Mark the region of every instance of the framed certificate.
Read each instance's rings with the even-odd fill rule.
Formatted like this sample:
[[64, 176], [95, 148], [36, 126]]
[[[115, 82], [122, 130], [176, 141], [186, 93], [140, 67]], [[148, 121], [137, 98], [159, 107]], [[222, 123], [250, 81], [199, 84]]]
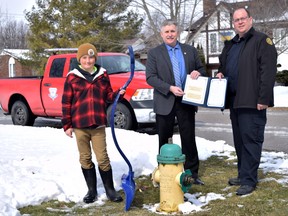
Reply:
[[184, 95], [182, 99], [182, 102], [198, 106], [202, 106], [210, 108], [224, 108], [225, 106], [225, 101], [227, 86], [227, 78], [222, 78], [220, 81], [219, 78], [203, 77], [201, 76], [196, 79], [192, 79], [188, 74], [187, 76], [184, 91]]

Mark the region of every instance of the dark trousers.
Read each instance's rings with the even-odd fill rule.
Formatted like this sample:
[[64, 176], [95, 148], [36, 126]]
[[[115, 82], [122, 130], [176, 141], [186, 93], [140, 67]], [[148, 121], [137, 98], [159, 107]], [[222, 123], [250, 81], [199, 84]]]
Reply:
[[236, 109], [230, 108], [230, 117], [232, 125], [234, 144], [238, 161], [237, 165], [238, 169], [238, 176], [240, 179], [242, 185], [247, 185], [255, 187], [258, 181], [258, 170], [260, 163], [263, 141], [264, 143], [264, 134], [266, 122], [267, 121], [266, 114], [266, 110], [262, 110], [243, 108]]
[[199, 161], [197, 148], [195, 138], [195, 111], [196, 107], [189, 105], [181, 103], [181, 100], [176, 100], [173, 108], [170, 114], [166, 115], [156, 115], [156, 124], [159, 140], [159, 153], [160, 149], [163, 145], [168, 143], [168, 139], [173, 137], [173, 133], [175, 122], [175, 116], [177, 119], [181, 141], [181, 145], [182, 151], [186, 158], [184, 165], [184, 169], [190, 169], [194, 178], [198, 177]]

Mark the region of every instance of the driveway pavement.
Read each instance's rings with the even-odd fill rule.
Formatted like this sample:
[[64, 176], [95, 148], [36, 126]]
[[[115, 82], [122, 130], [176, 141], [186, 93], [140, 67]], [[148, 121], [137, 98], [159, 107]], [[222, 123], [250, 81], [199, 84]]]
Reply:
[[[196, 136], [202, 137], [211, 141], [224, 140], [226, 141], [226, 143], [233, 146], [232, 130], [229, 115], [229, 110], [225, 110], [223, 113], [217, 109], [212, 109], [200, 108], [196, 116]], [[269, 108], [267, 112], [267, 122], [265, 130], [265, 135], [263, 149], [271, 151], [282, 151], [288, 153], [288, 108]]]

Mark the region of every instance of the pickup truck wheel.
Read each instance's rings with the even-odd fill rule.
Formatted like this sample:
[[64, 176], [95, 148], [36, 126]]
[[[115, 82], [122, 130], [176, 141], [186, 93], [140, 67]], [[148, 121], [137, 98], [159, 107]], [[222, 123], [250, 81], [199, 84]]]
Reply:
[[29, 109], [25, 103], [21, 101], [17, 101], [13, 104], [11, 112], [12, 121], [14, 125], [30, 126], [34, 126], [33, 125], [35, 121], [35, 117], [34, 116]]
[[[133, 129], [133, 120], [132, 115], [129, 109], [124, 104], [120, 103], [118, 103], [116, 107], [114, 118], [114, 127], [117, 128], [125, 129], [129, 130]], [[107, 114], [108, 126], [110, 126], [110, 119], [112, 108], [113, 105], [110, 105], [107, 110]]]

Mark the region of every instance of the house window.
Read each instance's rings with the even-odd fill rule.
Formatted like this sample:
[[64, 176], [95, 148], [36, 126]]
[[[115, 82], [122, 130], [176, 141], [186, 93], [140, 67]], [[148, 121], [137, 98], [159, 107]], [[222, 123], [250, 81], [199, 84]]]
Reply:
[[220, 29], [227, 29], [231, 28], [231, 24], [230, 23], [231, 17], [230, 12], [226, 11], [221, 11], [219, 17], [220, 21], [219, 19], [220, 23]]
[[285, 29], [278, 28], [280, 29], [274, 29], [274, 38], [275, 38], [274, 40], [275, 44], [278, 48], [285, 47], [286, 47], [288, 43], [287, 30]]
[[211, 33], [210, 36], [210, 41], [209, 39], [210, 45], [210, 53], [216, 53], [217, 51], [217, 33]]
[[15, 59], [12, 57], [10, 57], [8, 65], [9, 69], [8, 67], [9, 73], [9, 77], [15, 77], [16, 76], [15, 67]]
[[226, 39], [222, 36], [221, 32], [219, 35], [218, 33], [218, 52], [221, 53], [224, 46], [224, 42]]
[[233, 33], [234, 32], [214, 32], [209, 34], [209, 53], [212, 54], [220, 54], [224, 46], [224, 41], [232, 39]]

